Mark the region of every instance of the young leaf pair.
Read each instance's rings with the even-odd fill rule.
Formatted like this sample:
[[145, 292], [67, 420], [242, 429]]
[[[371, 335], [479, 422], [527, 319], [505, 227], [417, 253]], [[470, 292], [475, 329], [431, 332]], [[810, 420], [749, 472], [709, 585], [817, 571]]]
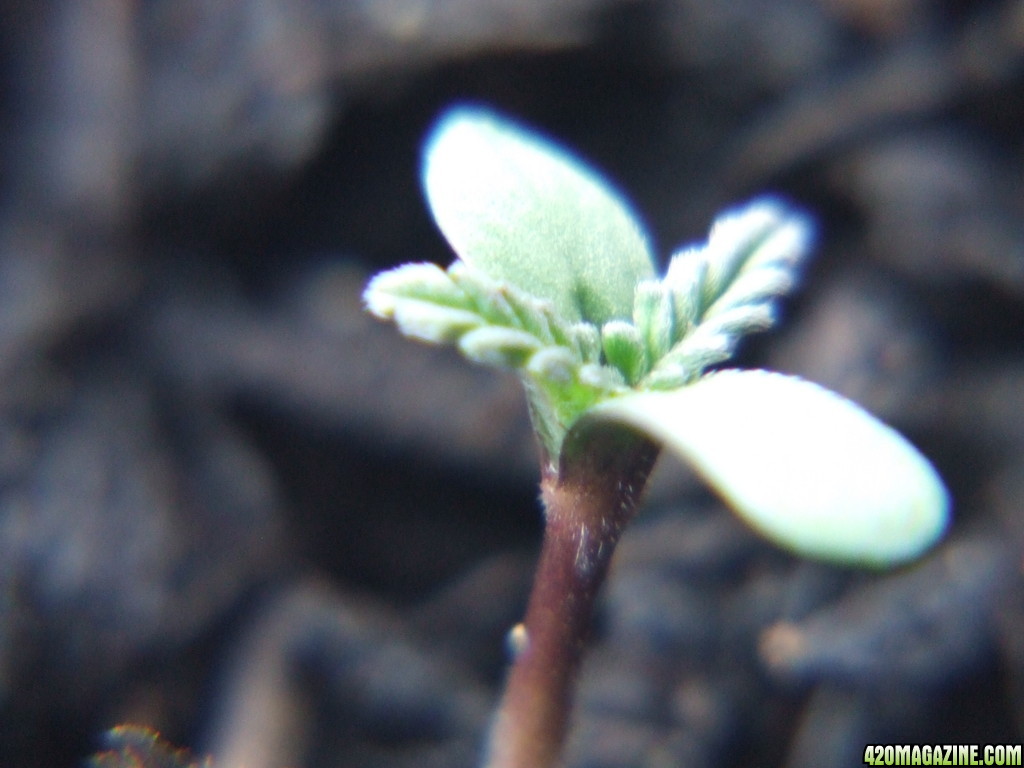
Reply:
[[446, 271], [426, 264], [407, 265], [377, 276], [365, 291], [366, 306], [377, 316], [394, 320], [408, 336], [434, 343], [453, 343], [473, 361], [515, 369], [521, 377], [549, 472], [565, 472], [573, 456], [563, 448], [586, 431], [616, 425], [641, 432], [692, 465], [748, 523], [779, 544], [803, 555], [884, 567], [914, 558], [936, 541], [947, 527], [950, 503], [947, 492], [932, 465], [898, 433], [842, 397], [801, 379], [765, 371], [704, 371], [730, 357], [740, 336], [772, 325], [775, 299], [790, 289], [811, 241], [809, 221], [776, 199], [759, 199], [718, 218], [706, 242], [674, 254], [664, 276], [658, 278], [645, 231], [630, 207], [606, 180], [561, 147], [488, 111], [463, 106], [441, 118], [425, 147], [424, 185], [433, 216], [459, 259]]

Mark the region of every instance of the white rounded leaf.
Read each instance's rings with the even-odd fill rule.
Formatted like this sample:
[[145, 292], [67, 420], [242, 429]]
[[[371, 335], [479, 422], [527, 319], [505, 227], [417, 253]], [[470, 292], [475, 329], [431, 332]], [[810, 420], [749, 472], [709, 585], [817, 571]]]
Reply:
[[690, 464], [757, 530], [785, 547], [807, 556], [879, 566], [896, 564], [914, 558], [938, 540], [948, 524], [949, 496], [935, 469], [903, 436], [841, 396], [804, 380], [765, 371], [721, 371], [675, 391], [635, 393], [590, 408], [581, 422], [611, 420], [643, 431]]
[[610, 319], [628, 319], [632, 314], [634, 289], [639, 280], [653, 276], [653, 262], [642, 225], [627, 203], [606, 180], [566, 150], [517, 125], [481, 108], [459, 107], [442, 116], [425, 145], [423, 179], [427, 198], [436, 222], [458, 256], [492, 278], [552, 302], [563, 318], [572, 321], [585, 320], [599, 327]]

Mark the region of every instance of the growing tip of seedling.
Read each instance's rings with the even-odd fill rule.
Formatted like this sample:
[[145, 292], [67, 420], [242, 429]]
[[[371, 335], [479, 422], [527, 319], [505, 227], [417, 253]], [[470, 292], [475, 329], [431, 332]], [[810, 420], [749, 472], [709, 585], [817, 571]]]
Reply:
[[949, 496], [933, 467], [903, 437], [851, 403], [806, 381], [767, 372], [705, 372], [729, 359], [744, 335], [769, 328], [777, 319], [777, 300], [793, 288], [815, 234], [810, 217], [776, 197], [762, 197], [728, 210], [716, 219], [705, 242], [680, 249], [671, 257], [664, 277], [655, 274], [644, 228], [626, 200], [613, 185], [565, 148], [484, 108], [458, 107], [445, 114], [434, 127], [425, 146], [423, 179], [427, 199], [438, 226], [459, 258], [446, 270], [427, 264], [407, 265], [374, 278], [364, 296], [369, 311], [395, 321], [405, 334], [423, 341], [454, 344], [471, 361], [516, 370], [525, 383], [531, 413], [546, 459], [558, 468], [565, 440], [602, 421], [641, 431], [695, 467], [749, 524], [780, 544], [804, 555], [872, 565], [896, 564], [917, 556], [940, 537], [948, 522]]

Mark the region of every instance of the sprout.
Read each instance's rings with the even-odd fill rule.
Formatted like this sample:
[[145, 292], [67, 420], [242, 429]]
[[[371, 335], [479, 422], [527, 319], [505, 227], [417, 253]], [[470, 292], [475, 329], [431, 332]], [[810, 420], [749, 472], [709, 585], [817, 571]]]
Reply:
[[659, 450], [665, 448], [695, 468], [740, 517], [771, 540], [801, 555], [880, 567], [908, 562], [936, 543], [948, 525], [950, 499], [935, 469], [907, 440], [856, 405], [808, 381], [767, 371], [706, 370], [727, 360], [744, 334], [767, 329], [776, 321], [776, 300], [792, 288], [812, 240], [810, 219], [777, 199], [760, 198], [727, 212], [714, 221], [707, 241], [673, 254], [664, 277], [656, 276], [644, 227], [614, 187], [566, 149], [482, 108], [456, 108], [441, 119], [426, 143], [423, 182], [433, 218], [459, 258], [445, 271], [431, 265], [410, 264], [374, 277], [363, 296], [370, 313], [395, 321], [404, 334], [424, 342], [455, 345], [471, 361], [515, 370], [522, 380], [541, 451], [541, 485], [546, 517], [545, 544], [503, 701], [491, 733], [488, 768], [546, 768], [556, 763], [566, 727], [571, 688], [596, 593], [619, 535], [631, 517]]

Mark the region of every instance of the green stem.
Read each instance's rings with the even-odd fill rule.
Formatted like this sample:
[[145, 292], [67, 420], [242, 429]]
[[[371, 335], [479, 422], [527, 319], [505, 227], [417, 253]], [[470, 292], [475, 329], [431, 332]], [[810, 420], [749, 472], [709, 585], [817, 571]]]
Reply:
[[548, 768], [557, 765], [567, 729], [574, 685], [593, 616], [595, 599], [622, 530], [633, 515], [657, 454], [657, 447], [643, 438], [620, 431], [605, 434], [581, 447], [577, 459], [559, 473], [544, 471], [541, 486], [546, 515], [544, 542], [524, 623], [524, 632], [490, 736], [486, 768]]

